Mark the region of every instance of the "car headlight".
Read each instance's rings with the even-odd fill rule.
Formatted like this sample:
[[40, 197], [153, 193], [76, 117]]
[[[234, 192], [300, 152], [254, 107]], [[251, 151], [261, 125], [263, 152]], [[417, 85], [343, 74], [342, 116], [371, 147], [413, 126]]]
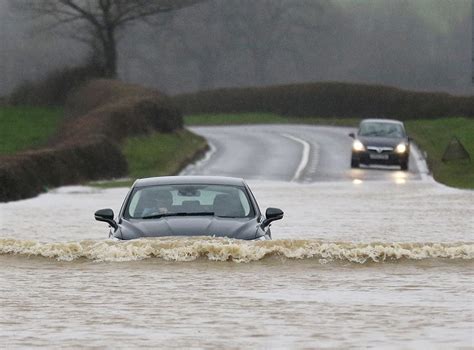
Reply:
[[363, 145], [361, 141], [357, 140], [354, 140], [353, 145], [353, 150], [356, 151], [363, 151], [365, 150], [365, 146]]
[[396, 152], [402, 154], [400, 153], [405, 153], [407, 149], [407, 146], [403, 143], [399, 144], [396, 148]]

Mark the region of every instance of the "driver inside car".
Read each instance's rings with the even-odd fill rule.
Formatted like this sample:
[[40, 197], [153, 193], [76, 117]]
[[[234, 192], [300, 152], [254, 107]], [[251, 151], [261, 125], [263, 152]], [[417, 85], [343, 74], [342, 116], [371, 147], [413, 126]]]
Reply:
[[161, 214], [170, 212], [173, 201], [172, 195], [169, 191], [163, 190], [159, 190], [161, 191], [157, 191], [156, 196], [157, 194], [156, 199], [158, 210], [159, 213]]
[[147, 191], [145, 190], [140, 201], [143, 208], [141, 216], [144, 217], [153, 215], [164, 214], [169, 213], [173, 202], [171, 193], [165, 190], [155, 191]]

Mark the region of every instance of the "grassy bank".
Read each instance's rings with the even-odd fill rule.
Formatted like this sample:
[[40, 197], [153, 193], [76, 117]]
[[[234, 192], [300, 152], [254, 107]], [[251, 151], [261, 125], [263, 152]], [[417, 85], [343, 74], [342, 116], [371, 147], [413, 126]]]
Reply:
[[[122, 142], [121, 150], [127, 161], [129, 170], [129, 177], [133, 179], [143, 177], [168, 175], [175, 174], [196, 157], [207, 149], [207, 142], [201, 137], [185, 130], [168, 133], [155, 133], [151, 135], [125, 138]], [[62, 120], [63, 111], [59, 109], [54, 109], [30, 107], [0, 107], [0, 155], [11, 155], [27, 149], [38, 148], [46, 144], [49, 138], [57, 131]], [[108, 181], [93, 184], [102, 187], [129, 186], [134, 180]]]
[[[453, 187], [466, 188], [474, 189], [474, 120], [465, 118], [444, 118], [433, 120], [421, 120], [407, 121], [406, 125], [408, 132], [422, 149], [428, 153], [428, 163], [435, 179], [440, 182]], [[442, 163], [441, 159], [448, 144], [454, 135], [458, 138], [469, 153], [471, 157], [471, 161], [467, 160], [455, 160]]]
[[[434, 177], [437, 181], [454, 187], [474, 189], [474, 120], [466, 118], [443, 118], [427, 120], [411, 120], [405, 122], [409, 135], [413, 137], [418, 145], [428, 154], [428, 162]], [[263, 113], [246, 113], [242, 114], [202, 114], [185, 116], [185, 125], [223, 125], [256, 124], [276, 123], [280, 124], [295, 123], [322, 125], [347, 126], [357, 126], [360, 119], [333, 118], [329, 119], [312, 117], [306, 118], [288, 118], [273, 114]], [[457, 136], [472, 157], [472, 161], [464, 160], [442, 162], [441, 159], [446, 147], [453, 136]]]
[[58, 109], [53, 109], [30, 107], [0, 107], [0, 155], [10, 154], [30, 148], [35, 148], [41, 146], [46, 143], [50, 136], [56, 131], [62, 116], [62, 110]]
[[92, 185], [105, 188], [112, 187], [130, 186], [136, 178], [171, 175], [178, 173], [188, 163], [207, 150], [207, 144], [205, 139], [186, 130], [182, 130], [174, 133], [156, 133], [148, 136], [144, 136], [128, 138], [123, 145], [122, 150], [127, 160], [130, 180], [123, 180], [100, 182], [93, 183]]

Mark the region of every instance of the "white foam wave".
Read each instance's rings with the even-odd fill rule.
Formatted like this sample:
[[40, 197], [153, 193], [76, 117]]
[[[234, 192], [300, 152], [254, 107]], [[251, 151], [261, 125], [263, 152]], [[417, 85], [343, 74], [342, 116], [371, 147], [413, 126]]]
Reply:
[[129, 241], [93, 240], [86, 240], [74, 242], [56, 242], [44, 243], [34, 240], [0, 239], [0, 255], [37, 256], [65, 261], [71, 261], [83, 258], [94, 261], [107, 262], [133, 261], [154, 258], [158, 258], [170, 261], [192, 261], [202, 257], [212, 261], [224, 261], [247, 262], [258, 261], [270, 256], [275, 256], [291, 259], [317, 259], [321, 262], [340, 261], [359, 263], [393, 261], [405, 259], [415, 260], [428, 259], [455, 259], [470, 260], [474, 259], [474, 243], [377, 243], [328, 242], [315, 240], [281, 240], [252, 242], [220, 238], [195, 237], [191, 238], [176, 238], [142, 239]]

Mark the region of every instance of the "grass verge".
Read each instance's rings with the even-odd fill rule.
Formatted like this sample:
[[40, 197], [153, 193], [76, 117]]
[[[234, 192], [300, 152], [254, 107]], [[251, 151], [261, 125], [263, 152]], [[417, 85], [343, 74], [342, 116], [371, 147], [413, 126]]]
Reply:
[[[427, 152], [428, 156], [428, 163], [436, 181], [443, 183], [449, 186], [470, 189], [474, 189], [474, 120], [465, 118], [453, 118], [455, 117], [432, 120], [415, 120], [405, 122], [408, 133], [413, 137], [420, 148]], [[458, 138], [471, 156], [471, 161], [467, 160], [455, 160], [444, 162], [441, 159], [446, 148], [453, 136]]]
[[0, 155], [12, 154], [30, 148], [36, 148], [45, 144], [47, 141], [57, 129], [62, 118], [63, 112], [61, 109], [55, 109], [31, 107], [0, 107]]
[[182, 130], [174, 133], [155, 133], [151, 135], [128, 138], [123, 145], [122, 150], [128, 162], [130, 179], [98, 182], [91, 183], [92, 186], [104, 188], [119, 187], [129, 187], [138, 178], [171, 175], [178, 173], [182, 168], [202, 154], [207, 150], [207, 143], [205, 139], [186, 130]]

